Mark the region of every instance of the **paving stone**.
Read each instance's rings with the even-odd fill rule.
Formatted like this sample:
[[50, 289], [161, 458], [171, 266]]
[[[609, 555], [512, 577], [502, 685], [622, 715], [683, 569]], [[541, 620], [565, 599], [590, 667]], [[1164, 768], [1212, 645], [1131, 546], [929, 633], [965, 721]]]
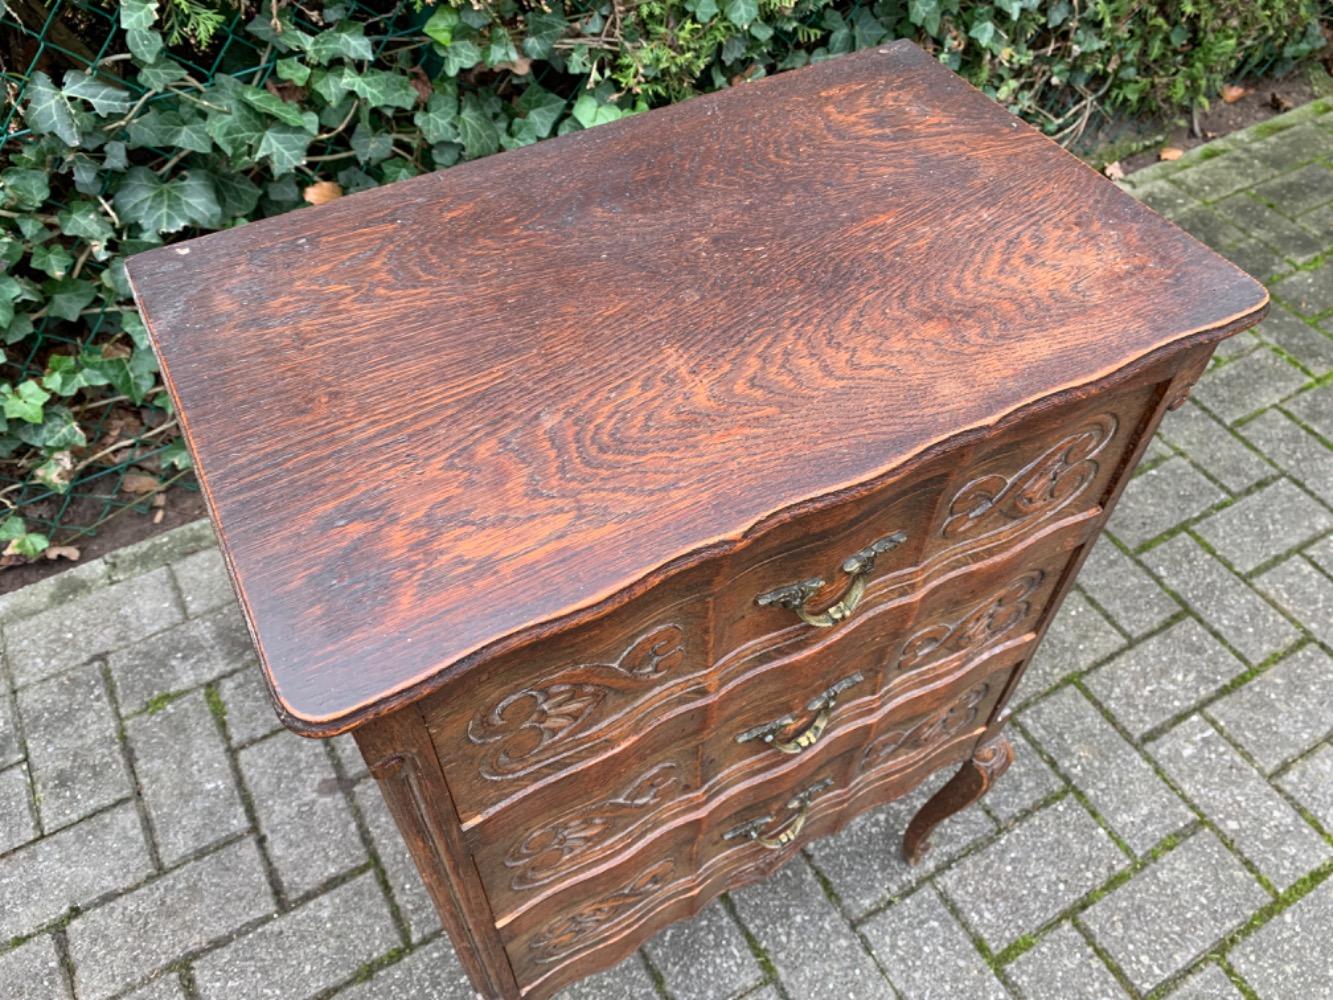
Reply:
[[835, 836], [814, 841], [806, 849], [807, 855], [833, 888], [844, 908], [855, 919], [882, 903], [891, 895], [900, 893], [996, 830], [996, 826], [982, 808], [967, 808], [947, 819], [932, 833], [930, 849], [920, 867], [909, 866], [902, 858], [900, 845], [909, 821], [930, 796], [952, 776], [953, 768], [936, 773], [911, 794], [856, 818]]
[[1304, 554], [1327, 574], [1333, 578], [1333, 535], [1329, 535], [1325, 539], [1310, 546], [1305, 550]]
[[1174, 215], [1173, 221], [1197, 239], [1216, 250], [1221, 250], [1231, 246], [1245, 238], [1245, 234], [1208, 207], [1200, 206], [1187, 208]]
[[982, 800], [985, 808], [1002, 821], [1008, 821], [1065, 788], [1063, 781], [1042, 759], [1025, 737], [1016, 728], [1010, 728], [1009, 736], [1015, 751], [1015, 760]]
[[1321, 165], [1309, 164], [1274, 180], [1264, 182], [1255, 188], [1255, 195], [1264, 201], [1275, 205], [1281, 212], [1294, 217], [1333, 199], [1333, 172]]
[[1221, 361], [1229, 361], [1248, 354], [1262, 346], [1262, 342], [1258, 339], [1252, 331], [1245, 331], [1222, 340], [1215, 346], [1213, 355], [1214, 363]]
[[1290, 126], [1275, 134], [1271, 133], [1248, 147], [1249, 154], [1265, 163], [1275, 174], [1287, 172], [1316, 158], [1314, 154], [1323, 148], [1327, 141], [1327, 136], [1316, 122], [1308, 121], [1298, 125], [1289, 125], [1289, 121], [1283, 117], [1275, 120]]
[[1208, 712], [1256, 761], [1269, 774], [1284, 762], [1298, 755], [1327, 736], [1333, 725], [1333, 659], [1316, 646], [1310, 645], [1283, 660], [1246, 684], [1209, 707]]
[[42, 935], [0, 955], [0, 1000], [59, 1000], [70, 996], [52, 935]]
[[338, 1000], [473, 1000], [477, 997], [447, 938], [441, 938], [412, 952], [400, 961], [377, 972], [367, 981], [337, 994]]
[[242, 750], [237, 754], [245, 782], [249, 789], [269, 857], [289, 898], [300, 896], [329, 879], [367, 860], [353, 818], [345, 803], [338, 780], [321, 743], [284, 732]]
[[43, 580], [18, 588], [0, 596], [0, 624], [10, 624], [50, 608], [67, 605], [79, 597], [105, 584], [110, 576], [105, 560], [98, 559], [69, 568]]
[[707, 1000], [738, 995], [764, 982], [765, 974], [752, 955], [742, 932], [719, 902], [713, 902], [690, 921], [669, 927], [648, 942], [644, 950], [662, 977], [668, 992], [676, 1000]]
[[1180, 987], [1169, 994], [1170, 1000], [1236, 1000], [1241, 1000], [1242, 995], [1222, 970], [1217, 965], [1208, 965], [1189, 977]]
[[1274, 304], [1259, 330], [1264, 339], [1280, 347], [1295, 358], [1318, 376], [1333, 369], [1333, 338], [1319, 331], [1280, 306]]
[[1176, 454], [1160, 437], [1155, 437], [1149, 441], [1148, 447], [1145, 451], [1138, 467], [1133, 474], [1137, 474], [1141, 471], [1145, 471], [1147, 467], [1174, 456]]
[[1166, 218], [1173, 218], [1184, 210], [1198, 206], [1199, 202], [1167, 180], [1161, 180], [1137, 189], [1133, 192], [1135, 197]]
[[105, 895], [133, 884], [149, 873], [152, 867], [144, 841], [138, 813], [129, 802], [47, 837], [33, 842], [0, 859], [0, 941], [34, 930], [65, 913], [71, 906], [87, 904]]
[[1244, 664], [1193, 620], [1185, 620], [1132, 648], [1086, 677], [1084, 682], [1096, 697], [1136, 738], [1195, 706], [1245, 669]]
[[281, 729], [282, 725], [276, 714], [260, 666], [252, 664], [221, 681], [218, 686], [219, 693], [226, 708], [226, 724], [229, 737], [233, 745], [242, 745]]
[[10, 693], [4, 681], [4, 675], [0, 672], [0, 767], [5, 767], [24, 758], [24, 753], [20, 743], [16, 718]]
[[594, 975], [572, 985], [557, 995], [555, 1000], [657, 1000], [658, 994], [640, 957], [636, 954], [623, 961], [616, 967]]
[[29, 684], [141, 639], [181, 621], [183, 616], [168, 569], [164, 568], [95, 591], [3, 627], [7, 659], [17, 686]]
[[1068, 594], [1020, 682], [1019, 699], [1025, 699], [1039, 695], [1070, 674], [1079, 673], [1110, 656], [1126, 645], [1125, 638], [1079, 593], [1075, 591]]
[[30, 770], [43, 829], [50, 831], [80, 819], [132, 793], [131, 783], [117, 738], [118, 723], [105, 688], [99, 664], [93, 663], [18, 691], [18, 705], [28, 746]]
[[1333, 263], [1327, 263], [1315, 269], [1299, 271], [1277, 283], [1272, 290], [1280, 299], [1294, 311], [1305, 316], [1318, 316], [1333, 309]]
[[186, 1000], [186, 995], [178, 977], [175, 973], [167, 973], [148, 984], [124, 996], [121, 1000]]
[[351, 781], [359, 781], [369, 776], [369, 772], [354, 736], [350, 733], [343, 733], [322, 741], [332, 752], [347, 779]]
[[175, 700], [156, 713], [141, 715], [126, 722], [137, 777], [163, 863], [169, 866], [248, 827], [249, 822], [234, 781], [226, 747], [202, 691]]
[[216, 548], [207, 548], [173, 564], [172, 568], [180, 587], [187, 614], [192, 617], [213, 609], [234, 604], [236, 600], [220, 551]]
[[108, 565], [111, 580], [117, 581], [141, 574], [179, 560], [192, 553], [208, 547], [216, 547], [217, 542], [209, 519], [204, 517], [136, 543], [110, 552], [102, 560]]
[[951, 914], [933, 889], [928, 885], [869, 920], [860, 928], [888, 977], [904, 1000], [951, 1000], [960, 996], [972, 1000], [1007, 1000], [1009, 993], [995, 977], [966, 933]]
[[1333, 453], [1316, 438], [1276, 409], [1270, 409], [1242, 427], [1244, 435], [1264, 452], [1269, 459], [1316, 494], [1328, 498], [1333, 498]]
[[1286, 272], [1292, 269], [1292, 265], [1284, 255], [1275, 250], [1268, 244], [1254, 237], [1247, 237], [1239, 242], [1220, 249], [1221, 253], [1248, 274], [1260, 281], [1267, 282], [1272, 277]]
[[1083, 923], [1137, 988], [1145, 993], [1185, 967], [1243, 921], [1270, 897], [1208, 829], [1203, 829], [1089, 908], [1082, 916]]
[[1147, 573], [1108, 538], [1103, 537], [1096, 542], [1078, 577], [1079, 586], [1125, 631], [1137, 638], [1155, 629], [1180, 610], [1179, 605], [1157, 586]]
[[110, 655], [108, 661], [123, 710], [128, 714], [139, 711], [156, 696], [193, 688], [254, 662], [251, 644], [238, 610], [229, 606], [184, 623]]
[[25, 766], [20, 764], [0, 772], [0, 854], [7, 852], [37, 837], [40, 833], [31, 806], [28, 774]]
[[1080, 934], [1067, 923], [1063, 923], [1042, 938], [1035, 947], [1023, 954], [1006, 968], [1006, 973], [1028, 1000], [1106, 1000], [1127, 996], [1116, 979]]
[[417, 941], [439, 929], [441, 925], [432, 901], [375, 782], [367, 780], [357, 785], [353, 795], [365, 820], [374, 846], [383, 867], [392, 895], [408, 927], [410, 939]]
[[765, 881], [731, 894], [740, 919], [772, 959], [779, 978], [789, 994], [879, 1000], [886, 994], [886, 983], [860, 941], [825, 896], [811, 869], [798, 857]]
[[1288, 401], [1285, 408], [1299, 420], [1327, 439], [1333, 439], [1333, 382], [1302, 393]]
[[1306, 896], [1277, 916], [1235, 947], [1228, 957], [1232, 965], [1260, 996], [1267, 998], [1299, 998], [1303, 1000], [1330, 1000], [1333, 996], [1333, 949], [1327, 946], [1333, 939], [1333, 881], [1327, 880]]
[[1202, 618], [1251, 663], [1257, 663], [1300, 639], [1300, 633], [1284, 617], [1187, 535], [1181, 534], [1144, 554], [1142, 560]]
[[1183, 458], [1176, 457], [1131, 480], [1127, 486], [1108, 523], [1108, 529], [1123, 542], [1135, 548], [1181, 523], [1198, 516], [1228, 496], [1208, 480]]
[[1255, 580], [1255, 584], [1310, 630], [1315, 637], [1327, 645], [1333, 645], [1333, 590], [1327, 577], [1301, 557], [1295, 556], [1274, 567]]
[[1296, 392], [1308, 381], [1308, 376], [1269, 349], [1260, 349], [1220, 367], [1211, 368], [1199, 381], [1192, 392], [1192, 398], [1230, 425], [1250, 414], [1277, 403]]
[[1282, 479], [1202, 521], [1194, 528], [1199, 535], [1241, 572], [1248, 573], [1263, 563], [1307, 542], [1333, 527], [1333, 514], [1289, 481]]
[[171, 872], [134, 891], [73, 920], [67, 931], [71, 959], [75, 969], [75, 987], [80, 1000], [102, 1000], [133, 982], [272, 911], [273, 904], [256, 845], [248, 837]]
[[1226, 428], [1191, 401], [1165, 418], [1160, 433], [1184, 451], [1230, 491], [1239, 492], [1273, 474], [1273, 470], [1260, 456], [1236, 439]]
[[1080, 691], [1068, 687], [1023, 713], [1022, 724], [1050, 754], [1076, 787], [1085, 793], [1094, 808], [1140, 856], [1166, 836], [1191, 822], [1193, 814], [1155, 773], [1150, 765], [1124, 740]]
[[1332, 849], [1226, 741], [1211, 725], [1196, 715], [1150, 745], [1149, 750], [1166, 772], [1217, 827], [1279, 890], [1283, 890], [1333, 855]]
[[298, 908], [276, 918], [196, 961], [193, 966], [197, 990], [202, 1000], [233, 1000], [237, 997], [280, 1000], [311, 996], [351, 977], [362, 966], [400, 944], [390, 914], [373, 873], [369, 872], [309, 901]]
[[1230, 152], [1224, 155], [1200, 163], [1178, 173], [1171, 180], [1193, 196], [1205, 201], [1213, 201], [1267, 178], [1272, 170], [1259, 159], [1246, 156], [1242, 153]]
[[1270, 246], [1279, 249], [1283, 255], [1298, 261], [1316, 256], [1324, 250], [1327, 240], [1299, 226], [1288, 218], [1245, 192], [1220, 201], [1212, 206], [1214, 212]]
[[963, 859], [936, 880], [965, 920], [995, 952], [1000, 950], [1024, 932], [1034, 931], [1108, 879], [1129, 862], [1104, 831], [1071, 795], [1031, 816], [989, 846]]
[[1333, 746], [1326, 744], [1296, 764], [1280, 778], [1279, 785], [1298, 802], [1315, 816], [1326, 831], [1333, 832]]

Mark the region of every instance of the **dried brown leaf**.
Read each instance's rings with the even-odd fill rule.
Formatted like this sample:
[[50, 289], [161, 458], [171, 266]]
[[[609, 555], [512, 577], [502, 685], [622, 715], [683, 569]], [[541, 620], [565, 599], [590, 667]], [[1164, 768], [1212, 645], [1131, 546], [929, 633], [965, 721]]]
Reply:
[[1119, 161], [1114, 161], [1105, 165], [1102, 172], [1108, 178], [1112, 180], [1118, 180], [1123, 179], [1126, 175], [1122, 166]]
[[1220, 96], [1225, 103], [1230, 104], [1235, 103], [1248, 94], [1250, 91], [1243, 87], [1236, 85], [1223, 85]]
[[334, 181], [320, 180], [306, 187], [303, 192], [303, 199], [313, 205], [322, 205], [337, 199], [344, 195], [341, 186]]
[[1159, 152], [1159, 160], [1166, 161], [1174, 161], [1180, 159], [1183, 155], [1183, 150], [1177, 147], [1164, 147]]
[[63, 558], [73, 561], [78, 561], [81, 556], [81, 552], [77, 547], [71, 546], [50, 546], [44, 551], [43, 555], [48, 559], [55, 560], [53, 559]]
[[145, 494], [157, 492], [160, 485], [157, 477], [143, 473], [133, 472], [125, 474], [121, 482], [121, 490], [128, 493], [137, 494]]

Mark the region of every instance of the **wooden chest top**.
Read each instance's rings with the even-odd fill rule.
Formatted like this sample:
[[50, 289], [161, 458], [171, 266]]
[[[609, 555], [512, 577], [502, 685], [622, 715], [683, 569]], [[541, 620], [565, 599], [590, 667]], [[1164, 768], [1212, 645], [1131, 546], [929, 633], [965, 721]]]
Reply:
[[744, 544], [758, 529], [882, 475], [934, 447], [1057, 394], [1068, 394], [1185, 339], [1221, 335], [1265, 307], [1265, 290], [910, 45], [898, 42], [573, 135], [137, 256], [128, 270], [179, 411], [263, 665], [289, 726], [314, 735], [338, 732], [426, 692], [494, 653], [594, 617], [674, 570]]

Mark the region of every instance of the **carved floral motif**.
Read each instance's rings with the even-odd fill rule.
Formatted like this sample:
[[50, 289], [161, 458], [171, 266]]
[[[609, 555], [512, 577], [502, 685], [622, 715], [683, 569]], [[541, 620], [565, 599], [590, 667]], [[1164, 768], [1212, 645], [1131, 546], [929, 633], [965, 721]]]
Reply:
[[657, 627], [636, 639], [614, 663], [578, 665], [557, 671], [535, 685], [512, 692], [472, 719], [466, 735], [474, 745], [499, 744], [483, 761], [480, 772], [489, 779], [502, 780], [526, 774], [571, 751], [577, 744], [577, 737], [597, 726], [607, 702], [614, 693], [638, 689], [676, 668], [684, 659], [684, 631], [679, 625], [669, 624]]
[[595, 939], [601, 936], [666, 884], [674, 866], [672, 860], [666, 859], [656, 863], [607, 896], [583, 906], [548, 925], [529, 942], [529, 949], [538, 963], [549, 964], [586, 947]]
[[863, 765], [873, 766], [894, 755], [914, 755], [943, 743], [977, 723], [980, 715], [980, 707], [990, 690], [990, 681], [984, 681], [969, 689], [950, 705], [923, 720], [882, 734], [869, 744], [863, 754]]
[[550, 882], [594, 857], [609, 839], [662, 802], [680, 786], [680, 777], [675, 762], [664, 762], [651, 768], [621, 792], [598, 805], [579, 807], [530, 832], [506, 856], [505, 865], [516, 870], [510, 887], [516, 891], [524, 891]]
[[900, 671], [918, 669], [957, 654], [974, 652], [1005, 636], [1030, 617], [1032, 608], [1029, 598], [1046, 576], [1043, 570], [1032, 570], [1018, 576], [997, 593], [977, 605], [960, 619], [952, 621], [937, 621], [916, 631], [904, 644], [897, 664]]
[[1096, 417], [1010, 477], [992, 474], [975, 479], [960, 489], [951, 502], [941, 533], [947, 538], [962, 538], [986, 531], [1002, 530], [1041, 519], [1068, 505], [1083, 493], [1096, 477], [1098, 466], [1095, 457], [1115, 434], [1119, 422], [1113, 414], [1105, 413]]

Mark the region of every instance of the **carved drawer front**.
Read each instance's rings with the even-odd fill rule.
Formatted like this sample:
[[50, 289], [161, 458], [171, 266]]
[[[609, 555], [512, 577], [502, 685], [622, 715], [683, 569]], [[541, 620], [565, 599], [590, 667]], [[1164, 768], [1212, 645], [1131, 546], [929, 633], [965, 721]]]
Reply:
[[927, 462], [904, 481], [890, 482], [871, 495], [779, 528], [757, 546], [747, 568], [739, 568], [719, 600], [717, 647], [724, 661], [730, 654], [750, 658], [786, 641], [818, 643], [820, 632], [845, 630], [852, 621], [956, 568], [981, 561], [1063, 518], [1102, 505], [1118, 468], [1135, 443], [1160, 386], [1139, 384], [1097, 399], [1028, 417], [975, 443]]
[[1086, 538], [1094, 517], [1085, 513], [1047, 527], [1019, 548], [934, 582], [931, 587], [882, 607], [844, 633], [830, 633], [819, 647], [798, 646], [792, 656], [764, 660], [756, 670], [730, 676], [715, 697], [670, 706], [635, 730], [619, 730], [613, 752], [551, 778], [464, 830], [489, 888], [493, 912], [502, 919], [534, 905], [608, 859], [632, 849], [681, 813], [761, 773], [777, 770], [794, 757], [823, 755], [842, 733], [887, 710], [909, 720], [924, 710], [919, 699], [933, 697], [952, 677], [1031, 637], [1073, 551]]
[[[937, 768], [967, 756], [1014, 667], [1028, 651], [1031, 635], [953, 673], [946, 682], [840, 732], [820, 755], [788, 759], [779, 769], [762, 772], [727, 792], [668, 818], [636, 849], [594, 869], [532, 906], [496, 921], [519, 979], [537, 996], [547, 996], [568, 979], [566, 971], [576, 959], [597, 951], [599, 964], [614, 962], [654, 929], [698, 911], [718, 893], [765, 878], [813, 838], [828, 835], [865, 808], [904, 795]], [[902, 733], [896, 751], [885, 750], [889, 740]], [[478, 859], [485, 880], [489, 868]]]
[[467, 683], [446, 688], [423, 702], [423, 711], [464, 827], [469, 827], [513, 797], [608, 749], [624, 730], [638, 729], [647, 716], [659, 718], [674, 706], [696, 700], [707, 690], [709, 633], [703, 590], [697, 583], [693, 598], [673, 604], [651, 600], [633, 604], [609, 619], [497, 659], [486, 668], [484, 683], [471, 676]]

